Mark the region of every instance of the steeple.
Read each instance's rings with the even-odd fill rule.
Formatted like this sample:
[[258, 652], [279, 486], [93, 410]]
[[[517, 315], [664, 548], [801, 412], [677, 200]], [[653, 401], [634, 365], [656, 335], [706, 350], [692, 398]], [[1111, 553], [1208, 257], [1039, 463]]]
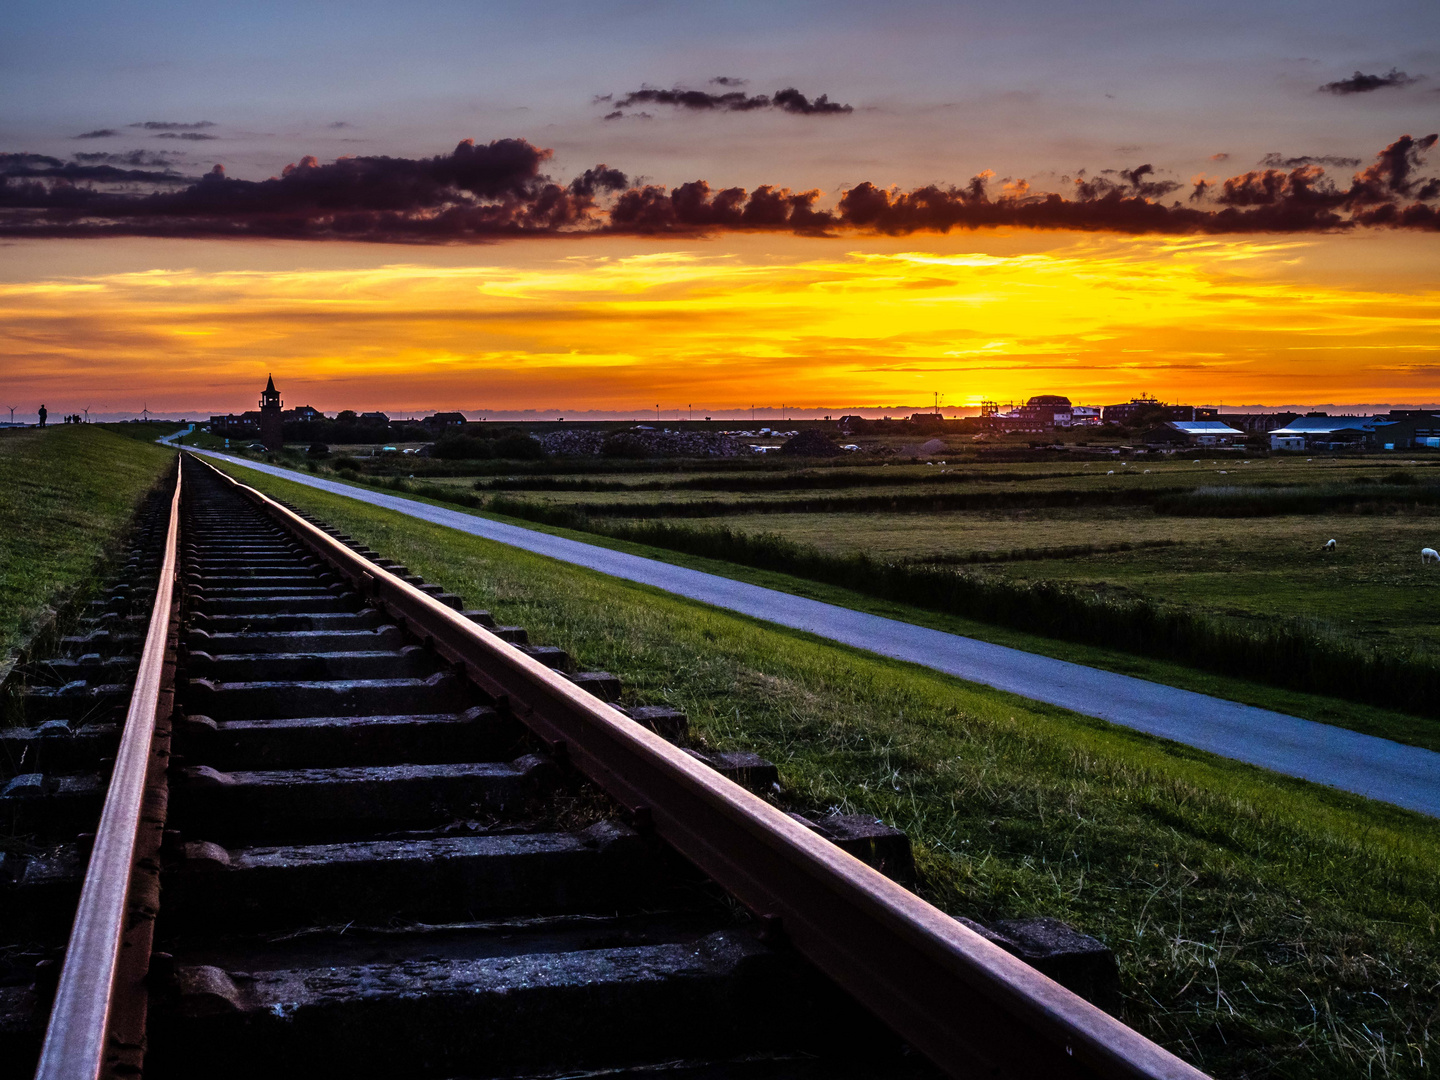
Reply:
[[269, 451], [277, 452], [283, 449], [283, 417], [281, 395], [275, 387], [272, 374], [259, 400], [260, 412], [259, 425], [262, 442]]
[[267, 385], [260, 398], [259, 405], [262, 411], [271, 410], [279, 411], [282, 406], [280, 395], [274, 384], [273, 375], [268, 378]]

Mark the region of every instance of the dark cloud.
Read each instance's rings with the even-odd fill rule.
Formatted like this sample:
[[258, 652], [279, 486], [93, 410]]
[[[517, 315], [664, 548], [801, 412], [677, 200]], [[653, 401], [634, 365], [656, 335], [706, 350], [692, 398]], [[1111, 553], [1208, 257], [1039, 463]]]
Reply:
[[140, 128], [153, 131], [195, 131], [217, 126], [214, 122], [206, 120], [194, 122], [155, 121], [149, 121], [134, 123], [128, 126], [134, 128]]
[[[0, 235], [71, 236], [267, 237], [425, 243], [472, 242], [505, 237], [574, 234], [709, 234], [737, 231], [891, 235], [998, 227], [1148, 234], [1299, 233], [1373, 227], [1440, 230], [1440, 177], [1422, 175], [1425, 157], [1438, 140], [1433, 136], [1398, 138], [1345, 184], [1335, 182], [1320, 164], [1259, 168], [1226, 178], [1195, 177], [1185, 201], [1172, 197], [1183, 185], [1158, 175], [1151, 163], [1067, 180], [1063, 192], [1038, 191], [1022, 178], [997, 181], [987, 172], [960, 186], [930, 185], [906, 191], [863, 182], [842, 192], [832, 207], [821, 206], [822, 192], [767, 184], [750, 191], [697, 180], [677, 186], [636, 185], [620, 170], [599, 163], [565, 184], [543, 173], [552, 153], [519, 139], [461, 143], [451, 153], [430, 158], [344, 157], [326, 165], [309, 156], [265, 181], [230, 179], [218, 165], [198, 181], [104, 164], [80, 164], [36, 154], [0, 154]], [[109, 182], [128, 183], [130, 190], [106, 189]], [[133, 189], [144, 178], [151, 184], [144, 194]]]
[[136, 159], [133, 155], [77, 154], [75, 162], [67, 162], [45, 155], [26, 153], [2, 153], [0, 157], [0, 183], [10, 178], [38, 181], [45, 180], [60, 182], [50, 187], [85, 183], [170, 185], [193, 182], [194, 177], [186, 178], [168, 170], [157, 172], [139, 168], [117, 168], [115, 164], [130, 165], [150, 164], [168, 166], [166, 161], [147, 161]]
[[1152, 165], [1146, 163], [1129, 170], [1121, 170], [1120, 174], [1129, 185], [1134, 193], [1146, 198], [1157, 198], [1177, 190], [1181, 186], [1177, 181], [1163, 180], [1150, 180], [1146, 178], [1153, 175], [1155, 171]]
[[60, 159], [40, 154], [21, 152], [0, 153], [0, 174], [13, 175], [13, 170], [21, 168], [43, 168], [48, 167], [55, 168], [62, 167], [65, 163]]
[[638, 104], [665, 105], [692, 111], [716, 111], [741, 112], [771, 108], [771, 99], [764, 95], [748, 96], [742, 91], [731, 91], [717, 94], [699, 90], [673, 89], [644, 88], [628, 93], [615, 100], [617, 110], [630, 108]]
[[[325, 166], [309, 156], [266, 181], [231, 180], [221, 166], [181, 190], [135, 195], [104, 192], [67, 183], [44, 184], [29, 175], [20, 182], [0, 178], [0, 233], [30, 235], [140, 235], [186, 237], [264, 237], [436, 242], [509, 235], [546, 234], [583, 225], [595, 226], [593, 196], [552, 183], [539, 169], [551, 154], [522, 140], [506, 139], [479, 146], [466, 139], [452, 153], [427, 159], [345, 157]], [[625, 182], [622, 174], [599, 165], [579, 179], [580, 186], [602, 191]]]
[[79, 134], [73, 137], [76, 139], [91, 139], [115, 137], [119, 135], [118, 130], [105, 128], [107, 129], [98, 129]]
[[846, 114], [853, 112], [852, 105], [830, 102], [827, 95], [822, 94], [813, 102], [793, 87], [781, 90], [775, 93], [772, 99], [774, 106], [788, 112], [804, 115], [823, 115]]
[[1433, 134], [1417, 140], [1407, 134], [1380, 152], [1374, 163], [1355, 176], [1350, 193], [1354, 201], [1368, 203], [1385, 203], [1401, 197], [1417, 196], [1417, 184], [1428, 186], [1429, 180], [1415, 177], [1415, 172], [1423, 166], [1423, 155], [1433, 148], [1440, 136]]
[[1310, 164], [1346, 168], [1358, 167], [1362, 162], [1357, 158], [1329, 155], [1304, 155], [1293, 157], [1285, 157], [1275, 151], [1266, 155], [1259, 164], [1271, 168], [1294, 168]]
[[[680, 88], [664, 89], [645, 86], [638, 90], [617, 97], [608, 94], [594, 98], [596, 104], [613, 102], [614, 107], [603, 119], [618, 119], [628, 114], [623, 111], [638, 105], [664, 105], [694, 112], [746, 112], [775, 109], [799, 115], [833, 115], [853, 112], [853, 106], [832, 102], [825, 93], [812, 101], [793, 87], [780, 90], [773, 95], [747, 95], [743, 90], [731, 90], [721, 93]], [[710, 80], [711, 84], [729, 87], [744, 85], [745, 81], [722, 76]]]
[[1221, 162], [1229, 160], [1231, 156], [1229, 152], [1218, 152], [1210, 155], [1210, 161]]
[[590, 197], [600, 192], [612, 192], [621, 191], [629, 186], [629, 181], [625, 174], [619, 170], [610, 168], [602, 163], [586, 171], [571, 181], [568, 190], [573, 194]]
[[622, 192], [611, 209], [608, 222], [611, 231], [645, 233], [735, 231], [745, 230], [823, 233], [840, 224], [834, 213], [813, 208], [821, 193], [815, 190], [798, 193], [765, 185], [748, 194], [743, 188], [712, 189], [707, 181], [699, 180], [669, 190], [655, 185]]
[[204, 133], [189, 131], [184, 132], [164, 132], [153, 136], [154, 138], [165, 139], [177, 139], [191, 141], [211, 141], [216, 140], [218, 136]]
[[87, 164], [102, 164], [123, 165], [133, 167], [169, 167], [175, 160], [185, 157], [180, 151], [150, 151], [137, 149], [126, 152], [82, 152], [72, 155], [75, 161]]
[[1420, 81], [1424, 76], [1412, 76], [1393, 67], [1388, 73], [1383, 75], [1366, 74], [1357, 70], [1351, 77], [1324, 84], [1318, 88], [1318, 92], [1345, 95], [1370, 92], [1386, 88], [1401, 87]]
[[346, 129], [352, 127], [353, 125], [345, 121], [335, 121], [327, 124], [326, 127], [330, 129]]

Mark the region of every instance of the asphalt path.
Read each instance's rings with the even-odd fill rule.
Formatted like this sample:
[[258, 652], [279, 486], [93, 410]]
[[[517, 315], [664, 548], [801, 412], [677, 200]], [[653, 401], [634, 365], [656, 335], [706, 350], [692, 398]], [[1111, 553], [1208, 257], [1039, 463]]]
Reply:
[[213, 452], [195, 451], [210, 457], [616, 577], [944, 673], [1282, 773], [1440, 817], [1440, 753], [1328, 725], [866, 613], [389, 494], [320, 479], [311, 475]]

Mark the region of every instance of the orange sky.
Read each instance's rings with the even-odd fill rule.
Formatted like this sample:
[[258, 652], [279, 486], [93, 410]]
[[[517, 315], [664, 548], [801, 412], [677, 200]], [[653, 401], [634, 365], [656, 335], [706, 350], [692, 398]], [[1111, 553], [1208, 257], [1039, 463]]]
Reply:
[[8, 403], [44, 401], [52, 411], [201, 411], [250, 407], [270, 370], [290, 403], [342, 408], [503, 410], [527, 408], [645, 410], [656, 404], [721, 413], [755, 404], [829, 407], [928, 402], [935, 391], [953, 407], [1050, 392], [1101, 405], [1143, 391], [1195, 403], [1412, 402], [1440, 400], [1440, 285], [1426, 237], [1375, 232], [1362, 235], [1292, 238], [1142, 238], [996, 233], [881, 240], [730, 237], [675, 246], [635, 240], [556, 240], [455, 249], [231, 243], [177, 245], [143, 241], [11, 246], [0, 272], [0, 357]]

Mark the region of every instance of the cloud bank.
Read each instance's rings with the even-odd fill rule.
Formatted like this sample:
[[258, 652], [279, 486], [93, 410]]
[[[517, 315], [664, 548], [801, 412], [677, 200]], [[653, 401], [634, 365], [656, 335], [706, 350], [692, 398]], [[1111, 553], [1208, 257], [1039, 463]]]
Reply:
[[1411, 76], [1404, 72], [1392, 67], [1390, 71], [1383, 75], [1366, 74], [1357, 70], [1351, 77], [1324, 84], [1318, 88], [1318, 92], [1344, 95], [1372, 92], [1380, 89], [1402, 87], [1421, 81], [1424, 76]]
[[[760, 110], [778, 110], [796, 115], [815, 116], [840, 115], [853, 113], [853, 106], [830, 101], [826, 93], [812, 100], [793, 87], [780, 90], [771, 95], [749, 95], [738, 89], [729, 89], [720, 93], [679, 88], [662, 89], [646, 86], [620, 96], [605, 95], [596, 99], [597, 103], [610, 103], [614, 107], [604, 118], [610, 120], [636, 115], [625, 111], [643, 105], [661, 105], [692, 112], [750, 112]], [[728, 88], [743, 86], [746, 80], [720, 76], [710, 80], [710, 84]]]
[[206, 120], [194, 122], [157, 121], [147, 121], [129, 124], [130, 127], [154, 131], [169, 131], [174, 132], [199, 130], [217, 126], [214, 122]]
[[980, 174], [962, 186], [928, 185], [907, 191], [866, 182], [847, 188], [827, 207], [820, 191], [765, 184], [753, 190], [715, 186], [703, 178], [673, 187], [632, 183], [624, 172], [600, 163], [564, 183], [543, 172], [552, 153], [519, 138], [480, 145], [466, 139], [450, 153], [429, 158], [343, 157], [326, 165], [309, 156], [264, 182], [229, 178], [219, 164], [199, 179], [98, 161], [70, 162], [35, 154], [0, 154], [0, 235], [43, 237], [130, 235], [180, 237], [252, 237], [418, 243], [472, 242], [518, 236], [775, 232], [817, 235], [865, 233], [891, 235], [998, 227], [1142, 234], [1233, 234], [1327, 232], [1372, 227], [1440, 231], [1440, 177], [1422, 175], [1425, 156], [1438, 139], [1405, 135], [1377, 154], [1373, 163], [1338, 184], [1315, 159], [1218, 178], [1195, 177], [1186, 199], [1173, 198], [1181, 185], [1146, 165], [1067, 180], [1065, 191], [1036, 191], [1023, 179], [1003, 181], [996, 192], [993, 173]]

